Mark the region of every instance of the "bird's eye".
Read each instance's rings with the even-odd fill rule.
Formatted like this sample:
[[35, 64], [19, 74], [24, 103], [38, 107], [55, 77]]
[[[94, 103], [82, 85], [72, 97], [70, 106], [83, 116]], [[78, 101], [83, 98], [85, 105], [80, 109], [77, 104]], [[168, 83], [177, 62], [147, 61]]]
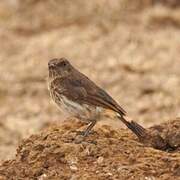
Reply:
[[62, 62], [61, 66], [65, 67], [67, 65], [66, 62]]

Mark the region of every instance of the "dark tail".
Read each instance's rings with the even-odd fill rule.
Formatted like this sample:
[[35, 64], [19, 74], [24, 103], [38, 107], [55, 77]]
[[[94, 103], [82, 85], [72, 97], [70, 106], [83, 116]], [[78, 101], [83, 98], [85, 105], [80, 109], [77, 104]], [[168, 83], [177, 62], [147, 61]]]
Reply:
[[117, 117], [134, 133], [140, 140], [143, 139], [147, 134], [147, 130], [140, 125], [134, 121], [128, 122], [130, 121], [127, 121], [123, 116], [119, 116], [121, 117]]

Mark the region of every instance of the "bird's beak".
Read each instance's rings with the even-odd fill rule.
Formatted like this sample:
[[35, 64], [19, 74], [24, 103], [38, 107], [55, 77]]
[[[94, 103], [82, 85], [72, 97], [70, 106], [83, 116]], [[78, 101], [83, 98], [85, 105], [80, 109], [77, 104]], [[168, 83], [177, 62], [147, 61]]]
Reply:
[[47, 67], [52, 68], [56, 66], [52, 63], [47, 65], [49, 66]]

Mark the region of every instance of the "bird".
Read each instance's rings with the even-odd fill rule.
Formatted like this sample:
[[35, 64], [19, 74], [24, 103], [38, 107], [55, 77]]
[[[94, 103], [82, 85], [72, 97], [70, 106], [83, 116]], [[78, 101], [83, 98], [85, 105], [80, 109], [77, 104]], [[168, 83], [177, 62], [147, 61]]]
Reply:
[[70, 63], [68, 59], [64, 58], [53, 58], [48, 63], [49, 76], [48, 77], [48, 86], [50, 93], [50, 95], [53, 100], [58, 106], [62, 112], [66, 112], [70, 116], [77, 117], [81, 120], [89, 124], [86, 129], [81, 133], [84, 137], [88, 136], [92, 129], [96, 124], [100, 118], [100, 117], [105, 111], [109, 111], [113, 113], [119, 119], [141, 140], [146, 134], [146, 129], [144, 128], [136, 122], [132, 120], [130, 121], [126, 120], [127, 112], [110, 96], [107, 92], [97, 85], [85, 75], [78, 70]]

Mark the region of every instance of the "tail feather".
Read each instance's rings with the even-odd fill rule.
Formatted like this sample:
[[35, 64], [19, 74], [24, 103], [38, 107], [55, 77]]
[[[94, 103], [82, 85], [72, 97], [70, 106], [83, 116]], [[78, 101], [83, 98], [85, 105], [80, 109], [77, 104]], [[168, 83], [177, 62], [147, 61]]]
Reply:
[[147, 134], [147, 130], [140, 125], [134, 121], [128, 122], [130, 121], [128, 121], [123, 117], [122, 116], [118, 118], [133, 132], [139, 139], [140, 139], [144, 138]]
[[141, 138], [146, 136], [147, 134], [147, 130], [139, 124], [134, 121], [132, 121], [130, 122], [133, 128], [136, 129], [136, 130], [140, 136]]

